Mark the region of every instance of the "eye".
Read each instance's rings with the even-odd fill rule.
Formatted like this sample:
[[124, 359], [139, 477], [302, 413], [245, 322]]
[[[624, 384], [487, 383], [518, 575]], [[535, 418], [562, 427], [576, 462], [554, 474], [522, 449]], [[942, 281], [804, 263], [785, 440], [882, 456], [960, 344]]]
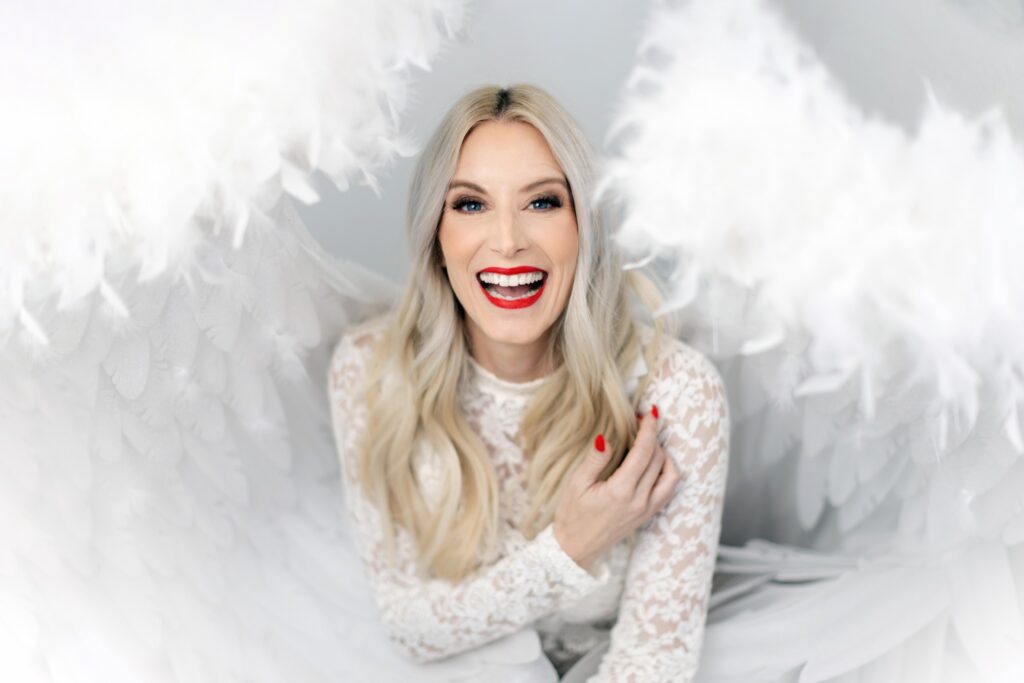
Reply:
[[[531, 201], [531, 206], [543, 210], [551, 210], [562, 206], [562, 200], [556, 195], [547, 195], [542, 197], [539, 197]], [[540, 203], [543, 206], [535, 206]]]
[[[465, 196], [459, 196], [451, 205], [452, 210], [468, 213], [475, 213], [482, 209], [482, 202], [471, 197]], [[467, 211], [461, 211], [465, 207], [469, 207]]]

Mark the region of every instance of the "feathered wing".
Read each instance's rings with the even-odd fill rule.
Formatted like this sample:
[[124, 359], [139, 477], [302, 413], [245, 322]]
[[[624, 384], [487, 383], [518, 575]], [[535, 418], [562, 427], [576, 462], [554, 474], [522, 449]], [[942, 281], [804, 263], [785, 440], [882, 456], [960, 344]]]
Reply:
[[1020, 680], [1024, 675], [1024, 445], [1020, 424], [1024, 376], [1024, 279], [1016, 262], [1024, 237], [1024, 151], [997, 110], [971, 121], [931, 99], [918, 129], [912, 135], [857, 110], [811, 51], [764, 1], [734, 2], [656, 3], [613, 135], [629, 133], [602, 180], [600, 191], [626, 202], [625, 219], [617, 238], [642, 260], [663, 253], [673, 258], [672, 298], [665, 308], [683, 312], [687, 339], [716, 361], [727, 384], [734, 427], [723, 537], [700, 679], [710, 681], [935, 681]]
[[401, 660], [379, 624], [345, 518], [341, 482], [323, 380], [333, 343], [351, 323], [380, 313], [394, 301], [396, 286], [378, 275], [324, 253], [301, 224], [289, 198], [313, 201], [310, 174], [318, 169], [342, 186], [352, 177], [368, 178], [395, 153], [409, 153], [396, 119], [406, 100], [407, 64], [425, 64], [460, 21], [461, 3], [444, 1], [352, 2], [292, 4], [282, 9], [239, 3], [180, 3], [160, 9], [94, 5], [55, 24], [46, 5], [0, 9], [6, 104], [0, 116], [2, 200], [0, 204], [0, 584], [0, 674], [2, 680], [265, 681], [553, 680], [535, 632], [526, 630], [441, 663], [424, 666]]

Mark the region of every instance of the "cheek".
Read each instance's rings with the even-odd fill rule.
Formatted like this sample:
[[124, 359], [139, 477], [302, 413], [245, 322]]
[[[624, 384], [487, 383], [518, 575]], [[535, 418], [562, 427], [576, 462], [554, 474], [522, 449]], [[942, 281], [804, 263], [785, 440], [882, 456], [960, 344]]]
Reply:
[[443, 220], [438, 231], [438, 245], [443, 265], [447, 270], [449, 282], [453, 288], [460, 289], [471, 287], [475, 284], [468, 275], [468, 264], [473, 255], [474, 246], [465, 231], [460, 231], [457, 226], [447, 225]]
[[446, 225], [445, 221], [442, 220], [439, 224], [437, 235], [438, 248], [442, 255], [446, 258], [451, 250], [451, 230]]
[[462, 248], [460, 241], [459, 231], [454, 229], [442, 221], [437, 235], [439, 250], [443, 258], [444, 265], [451, 271], [456, 271], [460, 259], [460, 255]]
[[558, 232], [553, 240], [550, 254], [557, 254], [557, 258], [566, 272], [569, 280], [571, 281], [578, 258], [579, 246], [579, 242], [577, 229], [575, 220]]

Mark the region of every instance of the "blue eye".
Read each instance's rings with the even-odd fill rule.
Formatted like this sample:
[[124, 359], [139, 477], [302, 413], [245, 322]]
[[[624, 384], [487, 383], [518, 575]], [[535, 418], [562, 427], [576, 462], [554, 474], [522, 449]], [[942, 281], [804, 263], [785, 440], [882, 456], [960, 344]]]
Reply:
[[[459, 197], [451, 206], [452, 210], [461, 211], [464, 206], [478, 206], [482, 207], [482, 203], [480, 201], [467, 197]], [[477, 212], [479, 211], [471, 209], [466, 212]]]
[[[452, 203], [452, 210], [461, 212], [462, 213], [478, 213], [483, 210], [483, 202], [472, 198], [473, 197], [462, 196]], [[469, 207], [466, 211], [462, 211], [465, 207]]]
[[[549, 210], [563, 206], [562, 205], [560, 198], [555, 195], [549, 195], [532, 200], [531, 204], [534, 208], [538, 208], [542, 210]], [[549, 205], [545, 207], [537, 207], [533, 205], [540, 203]]]

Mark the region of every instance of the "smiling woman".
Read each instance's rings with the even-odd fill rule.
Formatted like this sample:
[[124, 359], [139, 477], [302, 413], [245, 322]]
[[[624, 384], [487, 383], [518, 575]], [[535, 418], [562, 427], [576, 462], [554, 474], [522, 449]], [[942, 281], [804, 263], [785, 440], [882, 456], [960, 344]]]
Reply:
[[678, 340], [674, 322], [650, 314], [662, 302], [658, 286], [638, 269], [624, 270], [600, 206], [591, 201], [595, 167], [589, 145], [575, 122], [551, 96], [533, 85], [477, 88], [455, 103], [425, 147], [414, 172], [406, 220], [415, 269], [398, 309], [346, 332], [334, 350], [329, 377], [333, 421], [348, 504], [377, 606], [393, 640], [408, 657], [423, 662], [441, 659], [536, 625], [546, 654], [560, 674], [600, 644], [611, 644], [593, 681], [690, 680], [697, 666], [717, 544], [727, 466], [728, 417], [722, 381], [709, 361]]
[[553, 325], [566, 306], [572, 286], [579, 249], [578, 229], [570, 189], [543, 135], [530, 124], [517, 120], [481, 122], [465, 137], [438, 230], [443, 266], [452, 288], [465, 311], [470, 352], [479, 363], [500, 377], [522, 382], [551, 373], [555, 359], [544, 354]]

